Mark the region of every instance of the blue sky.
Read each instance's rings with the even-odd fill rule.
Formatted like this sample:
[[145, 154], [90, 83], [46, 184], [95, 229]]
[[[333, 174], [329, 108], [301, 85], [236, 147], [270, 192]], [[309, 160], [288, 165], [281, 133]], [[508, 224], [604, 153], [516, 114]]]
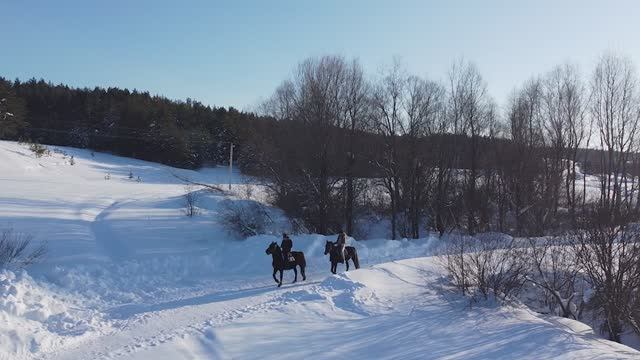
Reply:
[[206, 104], [250, 109], [272, 93], [273, 89], [292, 72], [297, 63], [307, 57], [328, 54], [358, 57], [368, 72], [374, 74], [395, 56], [400, 56], [410, 72], [435, 79], [444, 79], [451, 62], [461, 56], [477, 64], [496, 100], [502, 105], [514, 87], [534, 75], [546, 72], [556, 65], [567, 61], [578, 64], [585, 73], [590, 72], [599, 55], [608, 50], [622, 53], [640, 63], [640, 1], [490, 1], [359, 1], [335, 0], [313, 1], [135, 1], [56, 1], [0, 0], [0, 77], [27, 79], [34, 77], [81, 87], [108, 86], [135, 88], [177, 99], [193, 98]]

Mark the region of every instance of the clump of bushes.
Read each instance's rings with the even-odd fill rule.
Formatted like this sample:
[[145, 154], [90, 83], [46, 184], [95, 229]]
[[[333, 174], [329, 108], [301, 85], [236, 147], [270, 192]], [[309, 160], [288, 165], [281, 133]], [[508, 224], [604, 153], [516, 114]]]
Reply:
[[41, 144], [37, 143], [30, 143], [29, 145], [29, 149], [37, 158], [41, 158], [43, 156], [49, 156], [50, 154], [50, 150], [45, 146]]

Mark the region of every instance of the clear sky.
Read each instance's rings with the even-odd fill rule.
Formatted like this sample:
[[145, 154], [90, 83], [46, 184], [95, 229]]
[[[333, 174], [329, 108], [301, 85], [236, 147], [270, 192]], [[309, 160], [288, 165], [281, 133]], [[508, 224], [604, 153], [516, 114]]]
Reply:
[[502, 105], [513, 88], [532, 76], [550, 70], [554, 65], [569, 61], [578, 64], [584, 72], [589, 72], [600, 54], [608, 50], [627, 54], [640, 66], [640, 1], [571, 0], [501, 1], [404, 1], [400, 0], [244, 1], [166, 1], [118, 0], [102, 1], [0, 0], [0, 77], [26, 79], [34, 77], [79, 87], [113, 86], [144, 90], [176, 99], [192, 98], [206, 104], [250, 109], [269, 95], [282, 80], [289, 76], [297, 63], [309, 56], [336, 54], [358, 58], [372, 75], [399, 55], [410, 72], [435, 79], [443, 79], [452, 61], [461, 56], [477, 64], [496, 100]]

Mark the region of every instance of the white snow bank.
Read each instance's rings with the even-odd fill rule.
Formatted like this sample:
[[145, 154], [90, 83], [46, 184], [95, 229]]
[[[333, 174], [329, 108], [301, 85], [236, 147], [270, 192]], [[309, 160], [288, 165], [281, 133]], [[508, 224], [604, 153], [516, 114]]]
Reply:
[[27, 356], [52, 347], [61, 342], [61, 337], [81, 337], [101, 322], [99, 312], [88, 310], [79, 311], [77, 301], [57, 292], [53, 289], [35, 281], [24, 271], [14, 272], [3, 270], [0, 274], [0, 320], [3, 324], [0, 328], [0, 359], [10, 359]]
[[[638, 357], [638, 352], [626, 346], [597, 338], [583, 326], [571, 321], [541, 316], [526, 309], [476, 304], [472, 307], [461, 297], [442, 291], [440, 283], [443, 274], [432, 257], [389, 262], [357, 271], [334, 275], [317, 284], [302, 288], [285, 288], [270, 310], [215, 328], [217, 337], [229, 358], [298, 359], [302, 358], [325, 359], [345, 358], [354, 359], [609, 359], [632, 359]], [[142, 352], [137, 358], [142, 359]]]

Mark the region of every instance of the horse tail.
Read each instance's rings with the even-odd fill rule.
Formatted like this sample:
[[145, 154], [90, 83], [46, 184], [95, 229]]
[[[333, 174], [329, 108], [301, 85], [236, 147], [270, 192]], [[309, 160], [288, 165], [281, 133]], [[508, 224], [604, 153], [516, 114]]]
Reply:
[[306, 266], [306, 260], [303, 252], [300, 252], [300, 261], [299, 266], [300, 266], [304, 269]]
[[356, 268], [357, 269], [361, 268], [360, 267], [359, 259], [358, 256], [356, 248], [354, 246], [353, 251], [353, 261]]

